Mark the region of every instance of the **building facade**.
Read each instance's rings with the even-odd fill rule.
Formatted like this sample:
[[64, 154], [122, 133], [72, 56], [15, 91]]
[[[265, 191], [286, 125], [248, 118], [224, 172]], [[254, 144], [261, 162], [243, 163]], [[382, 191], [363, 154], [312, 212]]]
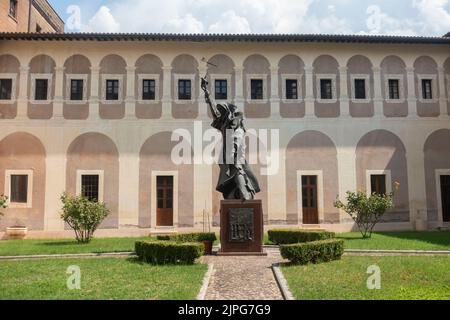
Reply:
[[[448, 226], [450, 219], [450, 38], [429, 38], [356, 36], [288, 36], [174, 35], [28, 34], [0, 33], [0, 192], [9, 196], [10, 204], [0, 219], [0, 231], [11, 225], [24, 225], [40, 234], [63, 234], [66, 228], [60, 218], [62, 192], [80, 194], [106, 202], [112, 213], [102, 225], [101, 234], [124, 234], [163, 230], [202, 229], [208, 222], [218, 227], [221, 195], [215, 190], [219, 171], [217, 165], [196, 160], [209, 141], [204, 131], [210, 127], [211, 118], [200, 88], [200, 77], [208, 73], [213, 98], [235, 103], [245, 113], [247, 127], [257, 134], [258, 152], [267, 151], [270, 161], [252, 165], [263, 190], [257, 197], [262, 200], [266, 226], [310, 226], [339, 231], [350, 230], [354, 225], [347, 215], [333, 207], [334, 200], [349, 190], [365, 190], [369, 192], [391, 192], [394, 181], [401, 184], [395, 195], [395, 208], [388, 213], [378, 228], [382, 230], [432, 229]], [[172, 141], [172, 133], [179, 128], [202, 139], [189, 152], [192, 163], [174, 163], [172, 152], [180, 141]], [[263, 169], [276, 162], [276, 171], [268, 173]]]
[[0, 31], [3, 32], [55, 32], [60, 33], [64, 32], [64, 22], [48, 2], [47, 0], [0, 0]]

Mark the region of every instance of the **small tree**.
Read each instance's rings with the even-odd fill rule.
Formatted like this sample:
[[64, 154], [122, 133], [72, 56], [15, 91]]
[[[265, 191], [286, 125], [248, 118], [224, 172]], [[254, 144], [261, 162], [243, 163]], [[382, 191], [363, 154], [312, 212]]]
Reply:
[[[364, 239], [371, 238], [375, 225], [380, 222], [386, 211], [393, 208], [394, 206], [393, 200], [394, 192], [387, 194], [383, 194], [373, 193], [369, 196], [366, 195], [365, 191], [352, 192], [348, 191], [346, 199], [347, 205], [338, 199], [335, 201], [334, 206], [339, 209], [343, 210], [350, 215], [357, 225]], [[396, 191], [400, 185], [397, 182], [394, 186]]]
[[[5, 209], [7, 208], [7, 204], [6, 204], [8, 200], [8, 197], [4, 195], [0, 195], [0, 209]], [[0, 210], [0, 216], [3, 216], [3, 214]]]
[[61, 198], [63, 205], [61, 217], [75, 232], [77, 241], [81, 243], [90, 243], [94, 233], [103, 220], [109, 215], [110, 211], [104, 203], [95, 202], [81, 196], [73, 197], [64, 193]]

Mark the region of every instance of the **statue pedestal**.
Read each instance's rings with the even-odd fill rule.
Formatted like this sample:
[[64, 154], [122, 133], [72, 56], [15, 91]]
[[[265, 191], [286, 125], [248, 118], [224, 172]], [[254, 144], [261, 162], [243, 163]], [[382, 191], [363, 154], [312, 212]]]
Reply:
[[234, 255], [267, 255], [263, 250], [263, 244], [264, 228], [262, 204], [261, 200], [242, 201], [240, 200], [225, 200], [221, 202], [220, 220], [221, 232], [221, 248], [218, 254], [219, 256]]

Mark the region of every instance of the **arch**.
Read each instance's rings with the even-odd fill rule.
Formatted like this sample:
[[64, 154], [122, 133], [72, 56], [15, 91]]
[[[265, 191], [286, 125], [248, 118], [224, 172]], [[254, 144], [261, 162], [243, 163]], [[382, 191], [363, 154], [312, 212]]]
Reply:
[[[124, 58], [116, 54], [111, 54], [104, 57], [103, 58], [100, 63], [100, 101], [99, 114], [101, 119], [116, 120], [124, 118], [125, 114], [125, 99], [127, 91], [127, 64]], [[106, 80], [106, 75], [114, 75], [110, 80], [115, 80], [119, 79], [120, 82], [119, 87], [119, 101], [106, 101]]]
[[[306, 89], [306, 84], [304, 70], [305, 65], [302, 59], [296, 55], [292, 54], [288, 54], [281, 58], [278, 63], [279, 72], [278, 91], [280, 94], [281, 99], [280, 104], [280, 115], [284, 118], [300, 118], [305, 116], [305, 107], [304, 100]], [[299, 100], [295, 101], [288, 101], [286, 98], [286, 79], [296, 79], [298, 84], [297, 92]]]
[[[339, 178], [338, 173], [337, 150], [333, 141], [325, 134], [318, 131], [310, 130], [296, 134], [289, 142], [286, 149], [286, 198], [287, 218], [288, 224], [301, 224], [303, 220], [301, 203], [302, 195], [301, 175], [317, 175], [319, 180], [318, 192], [324, 196], [322, 198], [318, 197], [319, 207], [319, 223], [335, 223], [339, 222], [339, 211], [332, 205], [339, 192]], [[323, 181], [321, 185], [320, 176], [322, 176]]]
[[20, 62], [17, 57], [14, 56], [10, 54], [3, 54], [1, 55], [0, 56], [0, 73], [18, 73], [20, 68]]
[[55, 60], [51, 57], [47, 55], [43, 54], [35, 56], [30, 60], [29, 66], [30, 68], [30, 73], [54, 73], [56, 65]]
[[416, 59], [414, 63], [414, 68], [416, 73], [423, 74], [433, 74], [437, 73], [437, 70], [438, 66], [436, 62], [432, 57], [428, 56], [421, 56]]
[[339, 63], [336, 58], [330, 55], [321, 55], [315, 59], [313, 63], [314, 71], [316, 73], [333, 73], [338, 71], [339, 67]]
[[[384, 222], [406, 222], [410, 221], [409, 206], [408, 180], [406, 151], [404, 144], [396, 134], [386, 130], [374, 130], [364, 135], [359, 141], [356, 148], [356, 168], [357, 186], [358, 190], [367, 190], [370, 183], [367, 178], [371, 170], [375, 172], [387, 171], [391, 175], [391, 181], [386, 181], [388, 188], [392, 186], [394, 182], [399, 182], [400, 186], [399, 190], [395, 192], [394, 200], [395, 208], [385, 215]], [[389, 174], [385, 174], [388, 179]]]
[[[171, 140], [172, 133], [164, 131], [153, 135], [144, 142], [140, 150], [139, 181], [139, 227], [156, 227], [156, 205], [152, 201], [156, 196], [156, 186], [152, 185], [152, 178], [160, 172], [176, 172], [178, 179], [178, 184], [174, 186], [174, 227], [194, 227], [194, 208], [193, 203], [194, 195], [193, 184], [194, 178], [193, 165], [187, 164], [178, 165], [173, 162], [171, 156], [172, 150], [178, 143]], [[192, 150], [189, 158], [192, 159]]]
[[192, 73], [196, 73], [199, 65], [197, 59], [193, 56], [189, 54], [180, 54], [174, 58], [171, 64], [173, 70], [176, 70], [176, 72], [181, 73], [187, 74]]
[[425, 175], [426, 189], [426, 196], [428, 216], [428, 221], [436, 224], [441, 225], [443, 217], [442, 216], [442, 204], [439, 197], [441, 192], [440, 188], [440, 175], [450, 175], [450, 129], [439, 129], [441, 130], [434, 131], [427, 139], [424, 145]]
[[12, 119], [16, 117], [17, 113], [17, 99], [19, 95], [19, 83], [20, 63], [18, 59], [14, 56], [9, 54], [0, 55], [0, 74], [7, 74], [12, 80], [12, 99], [11, 103], [7, 104], [4, 103], [0, 104], [0, 119]]
[[10, 226], [19, 224], [27, 226], [30, 230], [44, 230], [45, 196], [46, 160], [46, 150], [40, 139], [31, 134], [23, 132], [16, 132], [7, 136], [0, 141], [0, 194], [5, 194], [5, 182], [6, 170], [26, 170], [32, 172], [32, 177], [28, 178], [30, 184], [32, 180], [31, 192], [33, 193], [28, 196], [31, 197], [31, 208], [15, 208], [11, 206], [4, 212], [5, 216], [0, 219], [0, 230]]
[[73, 140], [67, 150], [66, 181], [66, 191], [70, 194], [76, 194], [78, 180], [77, 182], [78, 171], [103, 171], [104, 187], [100, 192], [103, 192], [103, 200], [111, 211], [109, 215], [102, 224], [100, 228], [118, 228], [119, 224], [118, 217], [119, 189], [119, 152], [113, 140], [104, 134], [96, 132], [89, 132], [80, 135]]
[[102, 59], [100, 63], [100, 72], [103, 74], [119, 74], [126, 73], [126, 69], [127, 65], [125, 59], [119, 55], [115, 54], [109, 54], [102, 58]]
[[[395, 55], [391, 55], [384, 58], [380, 65], [381, 69], [381, 73], [382, 85], [381, 83], [382, 94], [385, 100], [383, 105], [384, 113], [385, 117], [406, 117], [408, 114], [408, 103], [406, 99], [408, 95], [408, 89], [406, 67], [404, 60], [399, 57]], [[395, 78], [400, 80], [400, 85], [399, 89], [400, 93], [400, 101], [391, 102], [387, 101], [388, 94], [387, 90], [388, 86], [388, 81], [390, 76], [395, 76]]]
[[[89, 114], [89, 107], [88, 102], [90, 98], [91, 88], [91, 62], [86, 56], [79, 54], [75, 54], [66, 59], [64, 65], [63, 94], [66, 98], [63, 107], [63, 115], [65, 119], [78, 120], [83, 120], [88, 118]], [[83, 102], [76, 101], [76, 106], [74, 106], [74, 102], [70, 101], [70, 103], [66, 102], [70, 99], [70, 83], [71, 79], [80, 79], [81, 75], [83, 78]]]
[[[243, 72], [244, 94], [245, 102], [244, 111], [246, 118], [266, 118], [270, 117], [270, 113], [271, 107], [269, 102], [271, 94], [271, 81], [270, 62], [266, 57], [260, 54], [254, 54], [249, 56], [244, 60], [243, 67], [244, 67]], [[256, 101], [251, 100], [251, 81], [253, 79], [263, 80], [263, 99]]]
[[[424, 117], [438, 117], [440, 114], [440, 107], [439, 103], [440, 89], [438, 83], [439, 80], [438, 75], [438, 66], [435, 60], [428, 56], [421, 56], [416, 59], [414, 63], [415, 83], [415, 94], [418, 98], [417, 105], [417, 112], [419, 116]], [[431, 92], [432, 96], [432, 100], [424, 100], [423, 97], [422, 79], [430, 79], [432, 87]]]
[[[374, 105], [373, 101], [374, 93], [374, 88], [373, 65], [369, 58], [365, 56], [361, 55], [354, 55], [348, 60], [347, 65], [348, 79], [347, 77], [348, 89], [348, 97], [350, 97], [350, 113], [352, 117], [372, 117], [374, 114]], [[355, 95], [354, 90], [355, 85], [354, 82], [356, 77], [363, 77], [366, 81], [366, 95], [367, 101], [361, 101], [354, 99]]]
[[29, 72], [28, 86], [27, 91], [31, 98], [33, 90], [35, 84], [32, 77], [37, 77], [41, 76], [45, 73], [45, 77], [49, 76], [49, 94], [47, 102], [37, 103], [28, 103], [28, 117], [31, 119], [51, 119], [53, 112], [53, 106], [51, 102], [54, 98], [55, 94], [55, 70], [56, 64], [53, 58], [49, 56], [44, 54], [40, 54], [32, 58], [29, 64], [30, 69]]
[[[314, 60], [313, 65], [314, 70], [313, 89], [314, 95], [317, 100], [315, 104], [315, 115], [320, 118], [335, 118], [340, 116], [340, 105], [338, 97], [340, 97], [340, 80], [339, 63], [333, 56], [327, 55], [321, 55]], [[333, 98], [330, 100], [320, 100], [320, 81], [321, 77], [327, 78], [331, 78], [333, 82]]]

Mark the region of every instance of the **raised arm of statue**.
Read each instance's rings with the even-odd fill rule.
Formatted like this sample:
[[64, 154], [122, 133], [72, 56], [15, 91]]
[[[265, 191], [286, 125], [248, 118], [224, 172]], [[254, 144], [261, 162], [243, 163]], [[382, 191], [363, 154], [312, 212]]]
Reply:
[[212, 102], [211, 98], [210, 93], [207, 87], [208, 86], [208, 82], [206, 79], [206, 77], [205, 77], [201, 79], [201, 87], [202, 89], [205, 93], [205, 100], [209, 107], [215, 119], [221, 117], [221, 114], [214, 103]]

